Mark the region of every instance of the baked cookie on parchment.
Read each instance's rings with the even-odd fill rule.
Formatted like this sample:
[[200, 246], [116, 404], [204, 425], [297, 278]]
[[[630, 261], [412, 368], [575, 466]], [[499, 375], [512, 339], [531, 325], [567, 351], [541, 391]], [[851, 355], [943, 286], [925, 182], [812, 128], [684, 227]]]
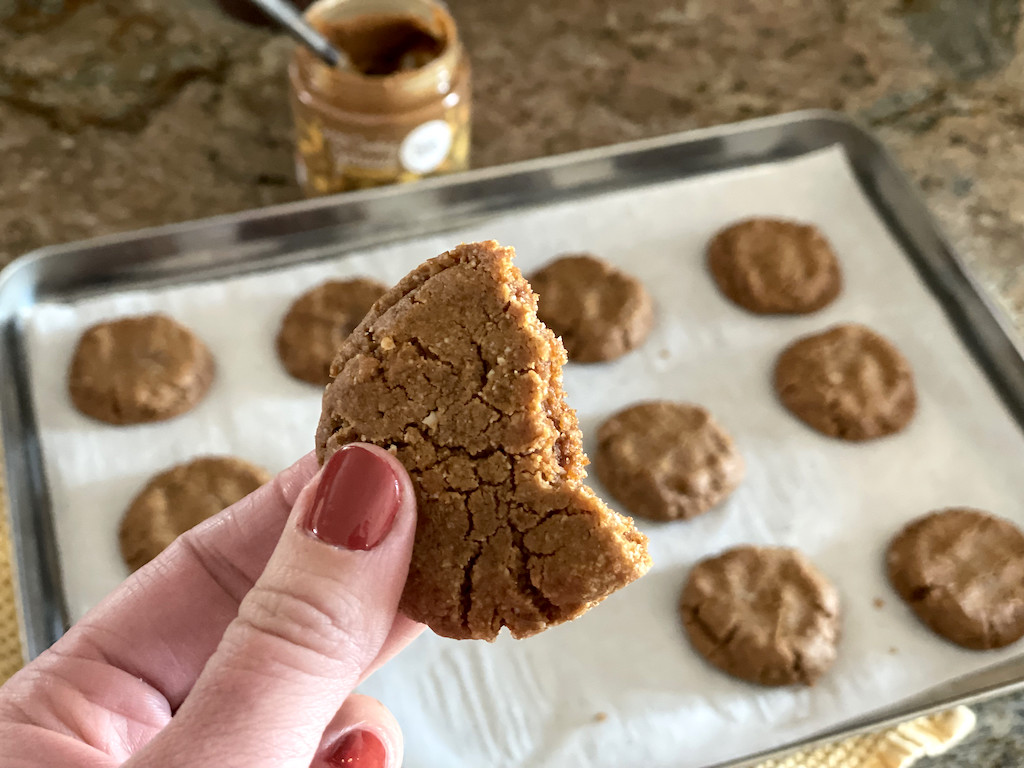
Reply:
[[837, 589], [799, 552], [790, 547], [738, 546], [699, 562], [690, 571], [680, 599], [680, 610], [685, 630], [695, 650], [714, 666], [735, 677], [766, 686], [798, 684], [813, 685], [835, 662], [840, 631], [840, 605]]
[[759, 314], [807, 314], [821, 309], [833, 301], [841, 292], [842, 280], [839, 262], [828, 241], [816, 226], [779, 219], [759, 217], [738, 222], [718, 231], [707, 246], [708, 267], [721, 292], [732, 301], [747, 310]]
[[243, 498], [271, 479], [265, 470], [238, 458], [214, 456], [198, 458], [173, 467], [154, 476], [134, 498], [120, 523], [119, 540], [123, 560], [133, 572], [158, 555], [181, 534]]
[[331, 363], [339, 347], [386, 289], [386, 285], [364, 277], [344, 280], [329, 280], [307, 291], [295, 300], [284, 317], [276, 339], [276, 351], [287, 372], [297, 379], [320, 386], [328, 384]]
[[571, 254], [560, 257], [531, 275], [530, 284], [539, 295], [538, 317], [562, 340], [570, 360], [582, 363], [608, 361], [619, 357], [642, 344], [651, 331], [654, 321], [653, 303], [646, 289], [638, 280], [608, 263], [589, 254]]
[[1003, 647], [1024, 637], [1024, 533], [1010, 521], [975, 509], [951, 508], [930, 513], [909, 523], [892, 540], [887, 550], [886, 567], [891, 584], [922, 622], [939, 635], [966, 648], [981, 650]]
[[746, 466], [732, 439], [704, 408], [695, 405], [665, 401], [654, 401], [633, 405], [611, 416], [597, 430], [598, 445], [594, 461], [597, 476], [614, 497], [632, 514], [655, 520], [690, 519], [707, 511], [725, 500], [741, 482]]
[[852, 441], [864, 441], [899, 432], [907, 426], [916, 411], [917, 397], [913, 374], [908, 361], [891, 342], [867, 327], [857, 324], [844, 324], [799, 339], [786, 348], [777, 359], [774, 375], [774, 384], [778, 397], [788, 410], [811, 427], [826, 435]]
[[191, 410], [206, 394], [214, 378], [215, 367], [212, 355], [203, 342], [190, 330], [166, 315], [152, 314], [98, 323], [87, 329], [79, 339], [68, 373], [68, 389], [73, 404], [83, 414], [114, 425], [126, 425], [166, 420]]

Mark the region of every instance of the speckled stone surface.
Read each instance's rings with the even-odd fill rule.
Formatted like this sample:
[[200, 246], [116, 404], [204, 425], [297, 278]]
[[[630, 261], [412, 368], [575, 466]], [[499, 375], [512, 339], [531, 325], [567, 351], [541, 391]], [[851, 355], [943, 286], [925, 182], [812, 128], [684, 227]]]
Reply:
[[[856, 115], [874, 128], [920, 185], [933, 211], [974, 272], [1020, 330], [1024, 331], [1024, 28], [1020, 0], [651, 0], [643, 4], [593, 0], [530, 4], [503, 0], [448, 0], [465, 37], [474, 67], [474, 166], [484, 166], [808, 107], [827, 107]], [[284, 69], [292, 45], [287, 39], [230, 21], [208, 0], [0, 0], [0, 264], [41, 245], [297, 199]], [[928, 766], [1024, 766], [1024, 697], [1009, 697], [978, 707], [980, 726], [962, 747]]]

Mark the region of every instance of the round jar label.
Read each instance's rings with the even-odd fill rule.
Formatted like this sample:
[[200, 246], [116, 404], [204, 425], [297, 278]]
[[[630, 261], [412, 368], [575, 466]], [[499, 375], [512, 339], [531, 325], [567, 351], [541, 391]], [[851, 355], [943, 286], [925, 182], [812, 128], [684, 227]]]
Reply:
[[446, 159], [452, 144], [452, 129], [446, 121], [438, 119], [429, 121], [418, 126], [405, 136], [400, 146], [399, 155], [402, 166], [411, 173], [426, 174], [436, 170]]

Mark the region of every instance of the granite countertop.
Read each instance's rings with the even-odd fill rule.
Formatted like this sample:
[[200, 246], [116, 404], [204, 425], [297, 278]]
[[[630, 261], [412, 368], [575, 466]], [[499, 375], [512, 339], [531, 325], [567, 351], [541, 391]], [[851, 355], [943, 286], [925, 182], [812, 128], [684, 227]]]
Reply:
[[[922, 188], [929, 204], [971, 268], [1020, 330], [1024, 330], [1024, 15], [1018, 0], [655, 0], [635, 5], [599, 0], [541, 4], [448, 0], [466, 41], [475, 72], [473, 164], [479, 167], [803, 108], [824, 106], [857, 116], [875, 129]], [[0, 0], [0, 265], [38, 246], [297, 199], [284, 71], [290, 40], [229, 20], [208, 0]], [[1024, 695], [980, 705], [978, 730], [956, 751], [921, 766], [1024, 765]]]

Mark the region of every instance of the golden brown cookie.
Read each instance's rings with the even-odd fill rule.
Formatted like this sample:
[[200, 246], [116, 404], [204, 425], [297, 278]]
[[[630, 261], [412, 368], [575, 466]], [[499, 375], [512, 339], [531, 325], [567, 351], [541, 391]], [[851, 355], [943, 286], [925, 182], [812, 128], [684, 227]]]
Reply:
[[166, 420], [191, 410], [206, 394], [214, 377], [215, 365], [209, 350], [190, 330], [165, 315], [155, 314], [98, 323], [86, 330], [80, 338], [71, 363], [68, 379], [70, 397], [76, 408], [87, 416], [116, 425], [125, 425]]
[[798, 418], [824, 434], [852, 441], [863, 441], [899, 432], [907, 425], [915, 413], [917, 400], [913, 374], [909, 364], [902, 354], [887, 340], [867, 327], [856, 324], [845, 324], [799, 339], [784, 350], [775, 364], [774, 385], [781, 402]]
[[894, 588], [923, 622], [936, 633], [963, 647], [978, 650], [1001, 648], [1024, 637], [1024, 533], [1010, 521], [973, 509], [953, 508], [930, 513], [911, 522], [892, 539], [887, 552], [888, 577]]
[[446, 637], [495, 639], [503, 625], [518, 639], [577, 617], [605, 597], [642, 575], [650, 566], [645, 537], [635, 529], [631, 519], [614, 514], [584, 483], [586, 463], [576, 416], [566, 402], [562, 384], [563, 346], [536, 316], [536, 297], [512, 262], [514, 251], [492, 241], [462, 245], [420, 266], [387, 293], [342, 346], [333, 365], [316, 440], [321, 463], [345, 444], [360, 439], [392, 450], [409, 471], [417, 491], [419, 517], [409, 575], [401, 602], [402, 612]]
[[761, 314], [803, 314], [817, 311], [832, 302], [841, 291], [842, 281], [839, 263], [827, 239], [816, 227], [790, 221], [768, 218], [753, 218], [730, 225], [718, 232], [707, 245], [707, 256], [709, 269], [721, 292], [733, 302], [750, 311]]
[[836, 659], [840, 628], [839, 596], [833, 585], [798, 551], [783, 547], [740, 546], [699, 562], [691, 570], [681, 595], [680, 608], [685, 629], [695, 650], [712, 664], [732, 676], [758, 684], [772, 686], [796, 684], [813, 685]]
[[386, 286], [372, 279], [356, 278], [347, 280], [330, 280], [308, 291], [295, 300], [284, 317], [276, 341], [277, 353], [287, 371], [295, 378], [320, 386], [326, 385], [330, 378], [330, 366], [337, 349], [363, 318], [373, 304], [386, 291]]
[[153, 477], [133, 500], [120, 523], [119, 540], [123, 559], [132, 571], [140, 568], [158, 555], [181, 534], [251, 493], [271, 478], [266, 471], [243, 460], [231, 457], [203, 457], [173, 467]]
[[727, 498], [742, 480], [745, 469], [744, 463], [731, 438], [714, 420], [707, 411], [699, 406], [665, 401], [655, 401], [634, 405], [610, 417], [599, 427], [595, 469], [598, 477], [605, 486], [632, 514], [656, 520], [688, 519], [704, 513]]
[[561, 338], [570, 359], [576, 362], [595, 362], [612, 360], [641, 345], [652, 329], [654, 320], [653, 303], [647, 291], [638, 280], [590, 254], [576, 254], [560, 257], [532, 275], [529, 283], [540, 296], [538, 314], [541, 320]]

